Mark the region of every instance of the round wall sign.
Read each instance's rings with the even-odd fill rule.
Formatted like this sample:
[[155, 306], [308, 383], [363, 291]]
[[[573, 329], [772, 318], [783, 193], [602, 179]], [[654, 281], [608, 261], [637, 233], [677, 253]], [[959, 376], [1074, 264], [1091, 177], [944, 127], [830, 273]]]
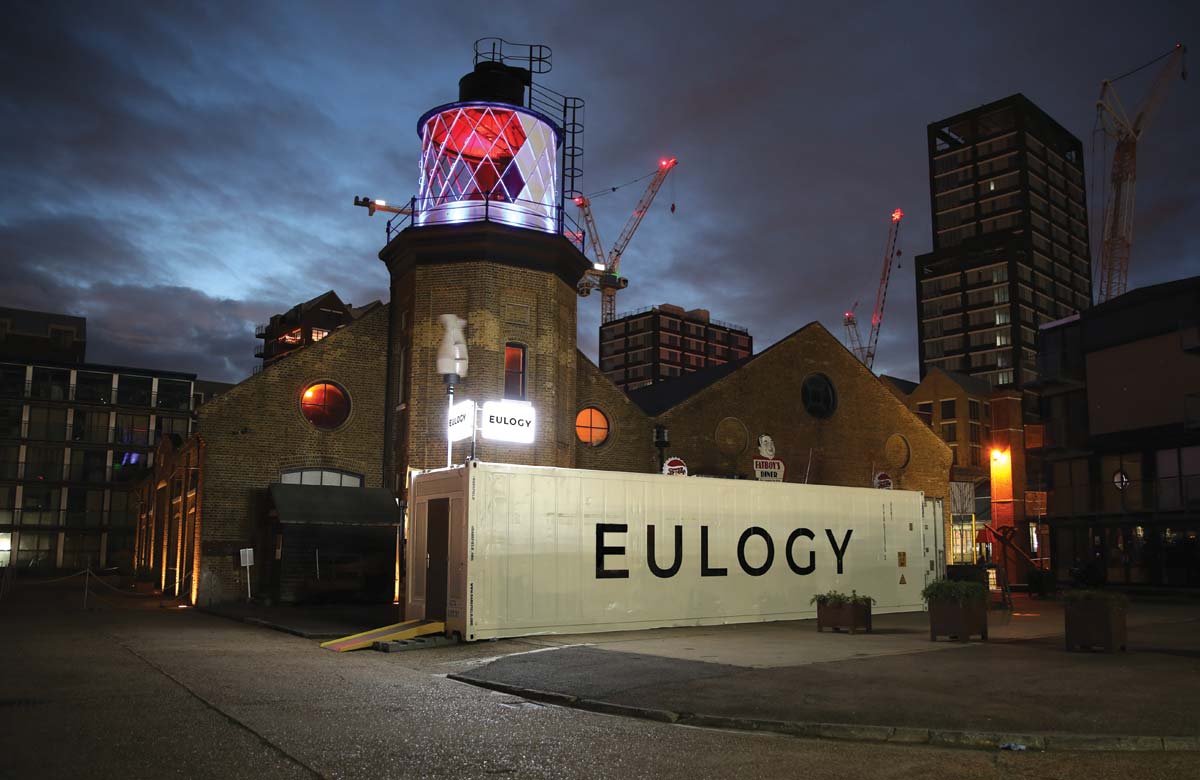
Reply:
[[1112, 477], [1113, 486], [1118, 490], [1123, 491], [1129, 487], [1131, 481], [1126, 473], [1122, 470], [1117, 470]]
[[664, 461], [663, 470], [663, 475], [672, 475], [687, 476], [687, 468], [685, 462], [680, 458], [676, 456], [671, 456]]
[[893, 488], [893, 482], [891, 477], [887, 472], [882, 471], [875, 473], [873, 480], [874, 487], [878, 489], [887, 489], [889, 490]]

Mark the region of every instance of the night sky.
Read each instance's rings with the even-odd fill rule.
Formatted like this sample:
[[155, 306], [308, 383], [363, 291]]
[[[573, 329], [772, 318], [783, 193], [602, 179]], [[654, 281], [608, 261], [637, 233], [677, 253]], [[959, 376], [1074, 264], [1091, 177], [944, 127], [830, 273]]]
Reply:
[[[387, 273], [378, 258], [386, 220], [351, 205], [355, 194], [404, 201], [417, 189], [417, 119], [427, 108], [457, 99], [457, 79], [471, 68], [472, 41], [488, 35], [552, 46], [554, 68], [540, 83], [587, 101], [583, 190], [589, 193], [645, 175], [664, 154], [680, 159], [622, 261], [632, 285], [617, 298], [619, 311], [665, 302], [710, 309], [714, 317], [749, 326], [759, 350], [814, 319], [842, 338], [841, 313], [856, 300], [869, 321], [891, 210], [907, 212], [875, 369], [912, 378], [918, 374], [912, 257], [931, 248], [926, 133], [927, 123], [1020, 91], [1083, 140], [1092, 198], [1092, 133], [1100, 82], [1140, 65], [1181, 41], [1200, 49], [1200, 4], [1194, 3], [742, 3], [292, 3], [7, 2], [0, 43], [0, 304], [87, 316], [90, 361], [195, 372], [207, 379], [240, 381], [253, 367], [254, 324], [330, 288], [355, 305], [387, 297]], [[1200, 273], [1200, 84], [1175, 81], [1140, 146], [1131, 288]], [[594, 201], [605, 243], [615, 239], [644, 185], [640, 183]], [[580, 346], [594, 359], [600, 303], [596, 295], [580, 301]], [[1119, 84], [1127, 103], [1139, 102], [1148, 80], [1133, 78]]]

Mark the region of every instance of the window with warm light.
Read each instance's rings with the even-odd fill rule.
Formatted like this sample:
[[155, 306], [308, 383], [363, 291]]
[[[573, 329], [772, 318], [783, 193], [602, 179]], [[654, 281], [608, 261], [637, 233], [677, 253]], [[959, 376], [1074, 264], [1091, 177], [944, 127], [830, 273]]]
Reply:
[[297, 344], [301, 342], [302, 338], [300, 329], [296, 328], [291, 331], [286, 333], [279, 337], [279, 341], [288, 344]]
[[523, 345], [510, 342], [505, 345], [504, 362], [504, 399], [525, 400], [526, 388], [525, 376], [526, 364], [526, 349]]
[[309, 422], [319, 429], [330, 430], [340, 427], [347, 420], [350, 410], [350, 401], [347, 393], [339, 386], [331, 382], [318, 382], [306, 387], [301, 396], [301, 411]]
[[595, 447], [606, 441], [609, 435], [610, 427], [608, 419], [600, 410], [594, 407], [588, 407], [578, 413], [576, 419], [576, 433], [579, 440], [584, 446]]
[[312, 328], [311, 333], [312, 342], [317, 342], [323, 339], [329, 335], [329, 331], [324, 329], [316, 328]]
[[362, 486], [362, 475], [345, 471], [329, 469], [293, 469], [281, 472], [280, 483], [285, 484], [316, 485], [330, 486], [351, 487], [357, 488]]

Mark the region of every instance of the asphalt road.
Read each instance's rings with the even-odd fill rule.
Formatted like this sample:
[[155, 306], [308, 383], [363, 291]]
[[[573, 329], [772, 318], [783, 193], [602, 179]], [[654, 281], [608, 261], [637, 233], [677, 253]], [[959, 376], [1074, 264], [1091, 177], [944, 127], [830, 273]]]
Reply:
[[158, 609], [156, 602], [109, 595], [83, 612], [76, 592], [17, 589], [0, 606], [0, 778], [281, 777], [376, 778], [687, 778], [731, 777], [878, 778], [1170, 778], [1200, 777], [1200, 758], [1193, 754], [1060, 754], [1006, 753], [821, 741], [697, 729], [545, 706], [451, 681], [440, 675], [474, 666], [497, 648], [487, 644], [406, 654], [332, 653], [307, 640], [182, 609]]

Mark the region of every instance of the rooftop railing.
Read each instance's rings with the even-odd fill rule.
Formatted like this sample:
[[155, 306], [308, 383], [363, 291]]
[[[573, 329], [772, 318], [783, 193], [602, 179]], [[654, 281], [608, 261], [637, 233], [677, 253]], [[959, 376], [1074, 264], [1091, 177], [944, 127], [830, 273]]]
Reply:
[[386, 222], [386, 238], [388, 242], [410, 225], [424, 226], [440, 224], [460, 224], [472, 222], [491, 222], [553, 234], [558, 233], [564, 236], [581, 251], [585, 252], [587, 244], [585, 231], [561, 206], [526, 200], [481, 195], [465, 199], [452, 199], [448, 197], [422, 198], [413, 197], [408, 202], [407, 213], [396, 215]]

